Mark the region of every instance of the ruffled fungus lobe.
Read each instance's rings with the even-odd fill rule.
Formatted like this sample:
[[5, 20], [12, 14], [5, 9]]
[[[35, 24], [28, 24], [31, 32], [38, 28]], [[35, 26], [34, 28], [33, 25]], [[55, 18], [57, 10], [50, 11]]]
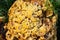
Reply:
[[[48, 40], [54, 36], [55, 34], [55, 33], [54, 29], [55, 31], [54, 27], [55, 29], [54, 25], [56, 24], [57, 18], [57, 17], [52, 8], [53, 7], [49, 0], [16, 0], [12, 6], [10, 8], [8, 14], [9, 18], [9, 22], [7, 23], [8, 24], [3, 27], [6, 29], [8, 29], [6, 33], [6, 39], [9, 40]], [[53, 40], [55, 40], [54, 38]]]

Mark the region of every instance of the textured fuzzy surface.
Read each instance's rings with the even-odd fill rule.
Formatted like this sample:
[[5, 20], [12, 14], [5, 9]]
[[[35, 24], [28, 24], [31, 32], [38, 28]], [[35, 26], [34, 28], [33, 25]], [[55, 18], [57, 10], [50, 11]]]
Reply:
[[[56, 36], [55, 38], [55, 33], [56, 31], [54, 25], [56, 24], [57, 16], [54, 12], [52, 8], [52, 4], [47, 0], [48, 1], [45, 0], [41, 1], [43, 0], [38, 1], [34, 0], [33, 1], [29, 1], [25, 0], [27, 1], [23, 0], [25, 1], [19, 0], [15, 1], [14, 3], [9, 10], [8, 14], [9, 18], [9, 20], [7, 24], [5, 24], [7, 25], [3, 27], [6, 29], [8, 29], [7, 33], [6, 34], [6, 39], [8, 40], [55, 40]], [[51, 39], [51, 38], [52, 38], [53, 39]]]

